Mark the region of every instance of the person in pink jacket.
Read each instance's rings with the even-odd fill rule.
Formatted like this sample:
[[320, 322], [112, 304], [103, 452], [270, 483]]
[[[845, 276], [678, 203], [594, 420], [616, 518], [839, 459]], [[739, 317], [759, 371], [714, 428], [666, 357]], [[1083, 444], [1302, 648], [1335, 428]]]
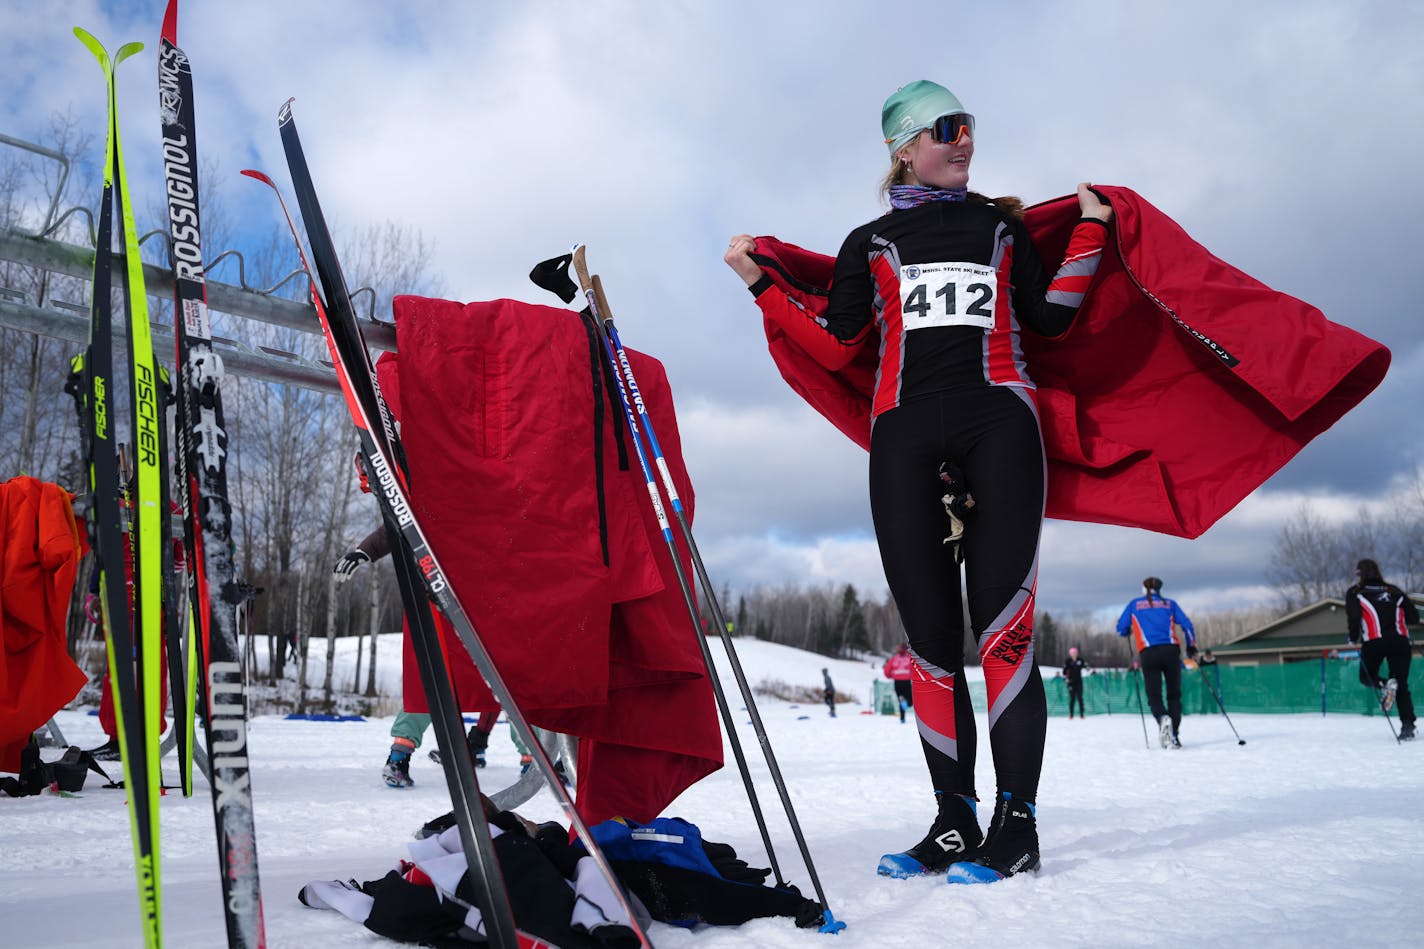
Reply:
[[886, 661], [883, 668], [884, 675], [893, 682], [897, 698], [901, 723], [906, 722], [906, 710], [913, 706], [913, 698], [911, 682], [914, 659], [907, 642], [902, 642], [894, 653]]

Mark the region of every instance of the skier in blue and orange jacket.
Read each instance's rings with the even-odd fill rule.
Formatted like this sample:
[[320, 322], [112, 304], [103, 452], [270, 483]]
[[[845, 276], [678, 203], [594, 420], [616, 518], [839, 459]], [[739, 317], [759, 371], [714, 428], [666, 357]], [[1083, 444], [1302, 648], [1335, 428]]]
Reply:
[[[1156, 577], [1148, 577], [1143, 580], [1144, 595], [1129, 602], [1118, 620], [1117, 631], [1120, 636], [1130, 636], [1138, 656], [1151, 711], [1159, 726], [1160, 740], [1163, 747], [1180, 748], [1179, 731], [1181, 716], [1181, 645], [1184, 637], [1188, 659], [1194, 659], [1197, 651], [1192, 623], [1176, 602], [1159, 594], [1164, 581]], [[1162, 700], [1162, 679], [1166, 680], [1166, 706]]]

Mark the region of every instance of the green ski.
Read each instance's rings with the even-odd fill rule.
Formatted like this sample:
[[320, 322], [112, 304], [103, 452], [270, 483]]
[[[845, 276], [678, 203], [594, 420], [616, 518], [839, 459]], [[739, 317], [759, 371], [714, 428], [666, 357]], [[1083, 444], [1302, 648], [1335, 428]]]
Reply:
[[[126, 43], [111, 60], [105, 48], [88, 32], [75, 27], [75, 35], [94, 56], [106, 78], [108, 123], [104, 182], [96, 247], [89, 349], [83, 363], [91, 491], [93, 496], [95, 545], [101, 569], [101, 600], [134, 848], [144, 946], [162, 946], [162, 923], [158, 821], [159, 775], [158, 728], [162, 685], [159, 668], [162, 620], [159, 538], [159, 439], [155, 372], [136, 234], [129, 202], [125, 198], [114, 79], [116, 65], [143, 48], [141, 43]], [[121, 530], [121, 486], [116, 455], [112, 325], [110, 303], [113, 210], [118, 203], [125, 242], [125, 272], [135, 464], [134, 490], [128, 492], [131, 518], [133, 599], [126, 597], [125, 553]], [[133, 661], [137, 644], [144, 666], [136, 676]]]

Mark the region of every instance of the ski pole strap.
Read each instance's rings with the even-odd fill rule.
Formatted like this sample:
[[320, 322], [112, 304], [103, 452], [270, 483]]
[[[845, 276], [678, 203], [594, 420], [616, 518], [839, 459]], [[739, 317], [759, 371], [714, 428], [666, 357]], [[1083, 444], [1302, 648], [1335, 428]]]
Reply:
[[556, 295], [566, 304], [572, 303], [577, 295], [578, 289], [568, 272], [572, 259], [572, 254], [568, 253], [539, 263], [531, 271], [529, 275], [531, 280], [535, 285]]
[[[590, 311], [586, 308], [578, 313], [585, 332], [592, 380], [593, 410], [593, 460], [601, 552], [605, 567], [610, 564], [609, 531], [605, 487], [605, 475], [603, 465], [604, 375], [606, 371], [599, 368], [602, 362], [596, 322]], [[626, 449], [622, 439], [617, 438], [620, 461], [626, 465]]]

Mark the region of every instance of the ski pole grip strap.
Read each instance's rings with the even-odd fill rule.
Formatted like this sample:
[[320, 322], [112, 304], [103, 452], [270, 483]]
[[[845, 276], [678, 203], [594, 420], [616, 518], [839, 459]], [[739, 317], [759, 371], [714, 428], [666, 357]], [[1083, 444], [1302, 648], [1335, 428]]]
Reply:
[[566, 304], [572, 303], [577, 295], [578, 289], [568, 273], [573, 254], [565, 254], [539, 263], [531, 270], [529, 277], [535, 285], [556, 295]]

